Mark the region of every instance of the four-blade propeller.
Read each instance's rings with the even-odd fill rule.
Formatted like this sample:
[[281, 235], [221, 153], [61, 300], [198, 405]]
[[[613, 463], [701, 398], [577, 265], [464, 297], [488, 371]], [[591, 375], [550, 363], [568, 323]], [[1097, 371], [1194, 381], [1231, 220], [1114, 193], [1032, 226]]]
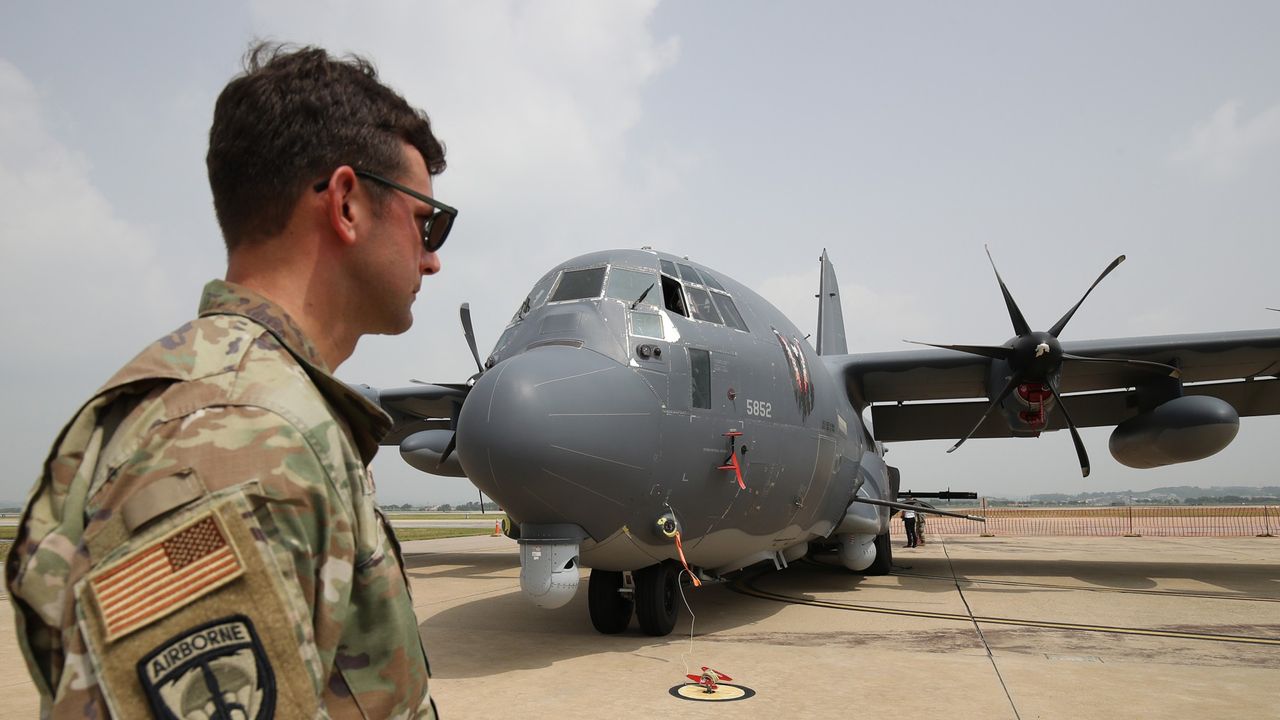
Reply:
[[1032, 330], [1000, 275], [988, 248], [987, 255], [997, 279], [1016, 335], [1013, 339], [1001, 346], [953, 345], [907, 341], [912, 343], [962, 352], [1005, 362], [1010, 372], [1003, 388], [995, 395], [971, 430], [947, 451], [952, 452], [973, 436], [996, 407], [1001, 405], [1015, 389], [1023, 386], [1029, 401], [1036, 396], [1043, 402], [1046, 387], [1062, 411], [1073, 440], [1083, 476], [1088, 476], [1090, 469], [1088, 456], [1075, 424], [1066, 408], [1057, 386], [1063, 362], [1120, 364], [1177, 378], [1180, 372], [1174, 367], [1154, 362], [1124, 359], [1088, 357], [1065, 353], [1058, 338], [1083, 302], [1102, 280], [1126, 259], [1124, 255], [1117, 257], [1098, 277], [1079, 300], [1046, 332]]

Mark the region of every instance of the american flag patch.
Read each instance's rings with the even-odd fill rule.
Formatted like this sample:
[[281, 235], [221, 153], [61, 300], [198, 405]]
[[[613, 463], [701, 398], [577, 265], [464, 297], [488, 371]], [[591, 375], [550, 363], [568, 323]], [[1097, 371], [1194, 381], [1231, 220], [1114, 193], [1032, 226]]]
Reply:
[[105, 626], [107, 641], [113, 641], [179, 609], [240, 576], [245, 569], [219, 520], [213, 513], [208, 513], [174, 530], [113, 564], [91, 574], [90, 580]]

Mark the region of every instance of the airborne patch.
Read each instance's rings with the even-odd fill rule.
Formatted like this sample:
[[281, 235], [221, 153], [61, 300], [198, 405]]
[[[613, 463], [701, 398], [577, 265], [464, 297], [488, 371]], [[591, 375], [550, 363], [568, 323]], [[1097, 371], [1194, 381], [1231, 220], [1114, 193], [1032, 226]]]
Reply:
[[275, 678], [253, 625], [248, 617], [236, 614], [177, 634], [137, 662], [137, 671], [155, 717], [167, 720], [182, 720], [188, 718], [242, 718], [249, 720], [273, 717], [276, 699]]
[[107, 641], [112, 642], [176, 611], [242, 575], [244, 567], [219, 518], [212, 513], [207, 513], [164, 535], [118, 561], [92, 573], [89, 578], [105, 627]]

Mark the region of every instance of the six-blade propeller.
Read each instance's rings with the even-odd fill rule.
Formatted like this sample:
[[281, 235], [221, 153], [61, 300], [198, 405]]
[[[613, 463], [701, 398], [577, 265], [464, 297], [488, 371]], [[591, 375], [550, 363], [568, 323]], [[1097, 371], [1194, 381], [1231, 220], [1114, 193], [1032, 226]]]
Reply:
[[1027, 400], [1038, 397], [1043, 402], [1045, 389], [1053, 396], [1062, 412], [1073, 440], [1083, 476], [1088, 476], [1090, 469], [1088, 456], [1078, 431], [1057, 388], [1060, 370], [1064, 362], [1120, 364], [1177, 378], [1180, 372], [1172, 366], [1140, 360], [1089, 357], [1065, 353], [1058, 338], [1083, 302], [1102, 280], [1126, 259], [1124, 255], [1117, 257], [1098, 277], [1079, 300], [1046, 332], [1032, 331], [1016, 302], [1000, 275], [988, 248], [987, 255], [997, 278], [1016, 336], [1002, 346], [954, 345], [907, 341], [912, 343], [962, 352], [1005, 362], [1010, 372], [1003, 388], [994, 396], [973, 428], [947, 451], [952, 452], [973, 436], [996, 407], [1002, 404], [1015, 389], [1025, 386]]

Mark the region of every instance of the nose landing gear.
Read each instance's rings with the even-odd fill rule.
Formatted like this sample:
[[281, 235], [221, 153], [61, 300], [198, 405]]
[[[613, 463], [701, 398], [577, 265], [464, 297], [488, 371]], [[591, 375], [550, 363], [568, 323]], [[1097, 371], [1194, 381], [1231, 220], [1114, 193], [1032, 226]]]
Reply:
[[678, 618], [681, 566], [673, 561], [666, 561], [633, 572], [634, 588], [626, 587], [623, 572], [593, 569], [589, 580], [588, 603], [592, 624], [600, 633], [617, 634], [628, 628], [633, 609], [643, 633], [653, 636], [665, 636], [671, 633]]

